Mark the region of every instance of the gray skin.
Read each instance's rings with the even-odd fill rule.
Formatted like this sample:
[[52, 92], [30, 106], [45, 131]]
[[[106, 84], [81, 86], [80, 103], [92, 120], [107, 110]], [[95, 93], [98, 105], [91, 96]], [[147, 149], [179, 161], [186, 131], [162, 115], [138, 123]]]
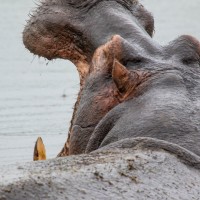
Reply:
[[[75, 107], [67, 144], [67, 155], [88, 153], [109, 144], [126, 138], [145, 137], [155, 138], [177, 144], [200, 156], [200, 44], [198, 40], [190, 36], [182, 36], [165, 46], [161, 46], [151, 39], [154, 28], [152, 16], [137, 1], [127, 0], [105, 1], [94, 0], [90, 1], [64, 0], [55, 1], [45, 0], [33, 14], [24, 31], [23, 35], [24, 45], [33, 53], [51, 59], [57, 58], [70, 59], [76, 66], [80, 76], [81, 89]], [[130, 84], [135, 84], [133, 74], [147, 73], [150, 75], [145, 78], [138, 76], [139, 81], [135, 79], [136, 84], [127, 97], [121, 88], [126, 87], [125, 83], [119, 83], [120, 75], [115, 76], [116, 60], [128, 71], [131, 78]]]
[[[150, 137], [165, 140], [180, 145], [200, 156], [200, 122], [199, 124], [200, 116], [200, 87], [199, 49], [189, 36], [182, 36], [167, 46], [163, 48], [162, 55], [151, 55], [138, 52], [134, 47], [125, 52], [125, 56], [124, 61], [128, 70], [138, 70], [149, 71], [152, 75], [135, 89], [135, 94], [127, 100], [121, 102], [107, 113], [95, 127], [87, 145], [86, 152], [90, 152], [106, 145], [126, 138], [137, 137]], [[94, 76], [87, 80], [81, 102], [86, 102], [78, 111], [81, 117], [85, 112], [87, 120], [87, 115], [85, 111], [89, 105], [93, 105], [93, 99], [89, 100], [87, 98], [89, 94], [95, 97], [101, 89], [102, 85], [109, 85], [113, 78], [112, 76], [104, 78], [102, 74], [101, 78]], [[136, 55], [137, 63], [134, 62], [134, 55]], [[80, 126], [84, 126], [79, 117]], [[130, 52], [131, 56], [127, 53]], [[95, 112], [93, 110], [89, 112]]]
[[1, 167], [0, 174], [0, 200], [52, 200], [59, 199], [79, 200], [83, 199], [92, 200], [110, 200], [114, 199], [119, 200], [164, 200], [199, 200], [200, 194], [200, 157], [175, 144], [171, 144], [162, 140], [158, 140], [150, 138], [133, 138], [118, 141], [89, 154], [85, 154], [60, 158], [44, 161], [27, 163], [18, 165]]
[[182, 36], [163, 48], [151, 39], [153, 31], [153, 18], [138, 2], [130, 0], [102, 1], [97, 0], [89, 1], [61, 0], [55, 1], [45, 0], [33, 15], [25, 28], [23, 35], [24, 44], [31, 52], [49, 59], [58, 58], [70, 59], [76, 66], [80, 76], [80, 91], [75, 107], [68, 139], [60, 155], [85, 154], [16, 166], [2, 167], [0, 171], [0, 199], [123, 199], [139, 199], [143, 200], [162, 199], [189, 200], [194, 199], [198, 200], [200, 195], [200, 151], [199, 146], [200, 122], [200, 44], [196, 39], [190, 36]]

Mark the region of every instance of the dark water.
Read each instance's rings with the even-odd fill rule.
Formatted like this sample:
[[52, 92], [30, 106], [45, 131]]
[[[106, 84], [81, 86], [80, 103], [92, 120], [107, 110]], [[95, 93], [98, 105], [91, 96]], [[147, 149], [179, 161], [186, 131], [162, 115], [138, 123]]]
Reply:
[[[30, 0], [20, 0], [16, 1], [10, 0], [0, 0], [0, 92], [0, 165], [18, 162], [31, 161], [35, 141], [38, 136], [42, 137], [46, 145], [48, 159], [54, 157], [62, 147], [66, 139], [73, 106], [79, 86], [78, 83], [78, 75], [73, 65], [69, 62], [58, 60], [49, 63], [43, 59], [34, 58], [23, 46], [21, 33], [28, 17], [28, 12], [36, 5]], [[190, 34], [200, 39], [200, 27], [199, 23], [200, 17], [199, 12], [200, 8], [200, 4], [199, 0], [166, 0], [143, 0], [142, 2], [148, 10], [152, 11], [155, 18], [155, 39], [163, 44], [183, 34]], [[64, 93], [67, 98], [62, 98]]]

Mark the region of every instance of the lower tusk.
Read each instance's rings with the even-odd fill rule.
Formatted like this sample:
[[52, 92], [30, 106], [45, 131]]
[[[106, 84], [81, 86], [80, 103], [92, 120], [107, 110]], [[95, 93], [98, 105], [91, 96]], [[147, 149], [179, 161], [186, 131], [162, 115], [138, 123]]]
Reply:
[[41, 137], [38, 137], [38, 138], [35, 144], [33, 156], [33, 160], [35, 161], [42, 160], [46, 160], [46, 152], [45, 147], [43, 143], [43, 141]]

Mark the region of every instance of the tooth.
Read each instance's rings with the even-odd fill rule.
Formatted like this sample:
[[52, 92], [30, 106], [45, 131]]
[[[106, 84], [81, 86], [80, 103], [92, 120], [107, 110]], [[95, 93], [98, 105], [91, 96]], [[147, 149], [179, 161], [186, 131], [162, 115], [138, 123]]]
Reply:
[[33, 159], [34, 161], [41, 160], [46, 160], [46, 152], [44, 144], [41, 137], [38, 137], [37, 141], [36, 141], [34, 150]]

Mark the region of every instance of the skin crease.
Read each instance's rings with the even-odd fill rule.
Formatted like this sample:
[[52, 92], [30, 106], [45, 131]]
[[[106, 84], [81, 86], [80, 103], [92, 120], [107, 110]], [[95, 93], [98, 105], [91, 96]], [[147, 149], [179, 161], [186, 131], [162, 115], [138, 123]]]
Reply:
[[[88, 153], [109, 144], [126, 138], [139, 137], [151, 137], [177, 144], [195, 153], [200, 156], [200, 66], [200, 42], [191, 36], [181, 36], [163, 47], [153, 41], [151, 37], [153, 30], [153, 18], [141, 5], [133, 1], [95, 1], [90, 3], [80, 1], [80, 7], [77, 7], [78, 1], [71, 1], [71, 5], [65, 1], [47, 1], [40, 6], [27, 25], [23, 34], [25, 46], [32, 52], [49, 59], [58, 58], [69, 59], [75, 63], [80, 74], [81, 87], [72, 120], [68, 141], [59, 156], [85, 153]], [[115, 74], [116, 62], [121, 66]], [[123, 79], [124, 74], [127, 74], [125, 81], [115, 81]], [[128, 73], [122, 73], [125, 67]], [[67, 4], [62, 7], [61, 2]], [[38, 17], [43, 13], [42, 19]], [[36, 37], [40, 42], [35, 42]]]

